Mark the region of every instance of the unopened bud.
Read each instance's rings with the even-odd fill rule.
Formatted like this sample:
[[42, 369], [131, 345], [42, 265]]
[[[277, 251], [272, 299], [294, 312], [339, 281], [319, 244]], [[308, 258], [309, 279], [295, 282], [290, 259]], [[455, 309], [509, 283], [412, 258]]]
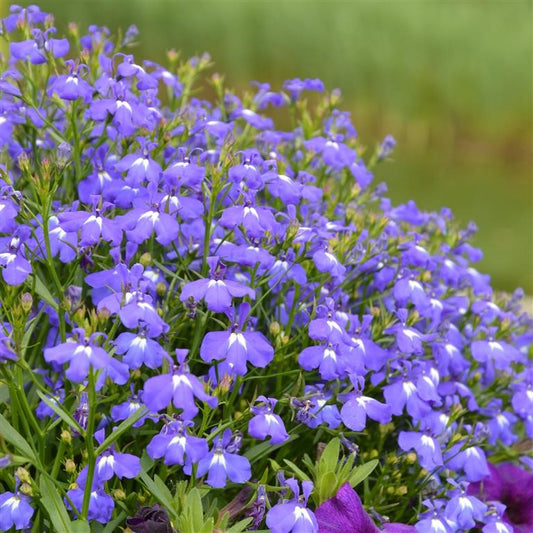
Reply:
[[157, 295], [161, 297], [165, 295], [167, 291], [167, 285], [163, 282], [159, 282], [158, 284], [157, 282], [156, 289]]
[[124, 500], [126, 499], [126, 495], [124, 491], [121, 489], [115, 489], [114, 491], [114, 495], [117, 500]]
[[72, 440], [72, 436], [69, 430], [63, 430], [61, 433], [61, 440], [67, 444], [71, 444]]
[[22, 483], [19, 488], [19, 491], [23, 494], [29, 496], [33, 496], [33, 490], [30, 484], [28, 483]]
[[30, 483], [31, 479], [31, 477], [29, 473], [25, 468], [21, 467], [18, 467], [15, 473], [15, 476], [23, 483]]
[[139, 260], [139, 262], [142, 266], [147, 267], [151, 265], [152, 263], [152, 257], [150, 253], [146, 252], [142, 254]]
[[77, 469], [76, 464], [72, 459], [66, 459], [64, 464], [64, 468], [66, 472], [70, 474], [75, 473]]
[[270, 323], [269, 328], [270, 334], [274, 336], [278, 336], [281, 332], [281, 328], [280, 324], [276, 321], [274, 321]]
[[29, 312], [31, 309], [33, 304], [33, 300], [32, 295], [28, 292], [24, 292], [21, 297], [21, 301], [22, 307], [25, 312]]
[[30, 167], [29, 162], [29, 160], [28, 156], [26, 152], [22, 152], [18, 157], [18, 165], [22, 172], [28, 172]]

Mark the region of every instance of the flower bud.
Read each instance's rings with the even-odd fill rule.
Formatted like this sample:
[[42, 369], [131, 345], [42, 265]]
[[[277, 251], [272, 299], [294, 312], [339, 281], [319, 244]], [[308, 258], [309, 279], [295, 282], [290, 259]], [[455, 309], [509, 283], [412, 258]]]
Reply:
[[115, 489], [113, 495], [114, 493], [114, 497], [118, 500], [124, 500], [126, 499], [126, 495], [124, 491], [121, 489]]
[[271, 335], [276, 336], [280, 334], [281, 332], [281, 328], [280, 324], [276, 321], [272, 322], [271, 322], [269, 326], [269, 331]]
[[67, 473], [71, 474], [75, 473], [77, 469], [76, 464], [72, 459], [66, 459], [64, 464], [64, 468]]
[[28, 483], [22, 483], [19, 488], [19, 491], [23, 494], [29, 496], [33, 496], [33, 490], [30, 484]]
[[15, 473], [15, 476], [23, 483], [30, 483], [31, 481], [31, 477], [29, 473], [26, 469], [22, 467], [18, 467]]
[[72, 436], [69, 430], [63, 430], [61, 433], [61, 440], [70, 445], [72, 441]]
[[165, 295], [167, 292], [167, 285], [163, 282], [158, 282], [156, 286], [157, 295], [161, 297]]
[[22, 308], [27, 314], [31, 309], [33, 304], [33, 300], [32, 295], [28, 292], [26, 292], [22, 294], [21, 299]]
[[152, 263], [152, 257], [150, 253], [146, 252], [142, 254], [139, 260], [139, 262], [143, 267], [147, 267], [151, 265]]

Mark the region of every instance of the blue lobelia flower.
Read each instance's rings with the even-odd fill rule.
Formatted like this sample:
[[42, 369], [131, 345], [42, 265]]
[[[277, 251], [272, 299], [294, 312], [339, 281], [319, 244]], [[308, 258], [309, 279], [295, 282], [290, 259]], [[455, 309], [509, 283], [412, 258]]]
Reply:
[[[235, 483], [243, 483], [249, 480], [251, 476], [251, 466], [247, 458], [237, 454], [239, 437], [235, 438], [230, 429], [226, 429], [221, 436], [216, 437], [214, 443], [213, 448], [198, 464], [196, 475], [199, 477], [208, 474], [206, 483], [212, 487], [217, 488], [225, 487], [228, 478]], [[186, 466], [185, 472], [190, 474], [190, 467]]]
[[195, 397], [205, 402], [212, 408], [216, 407], [218, 403], [217, 397], [209, 396], [205, 391], [205, 384], [200, 381], [200, 379], [190, 372], [189, 368], [185, 361], [188, 350], [180, 349], [176, 349], [176, 356], [178, 361], [178, 365], [174, 367], [171, 373], [149, 378], [145, 384], [143, 394], [143, 399], [147, 407], [153, 411], [159, 411], [167, 407], [172, 402], [175, 407], [183, 410], [182, 415], [184, 419], [190, 420], [197, 414], [199, 410], [194, 401]]
[[251, 436], [257, 439], [265, 439], [270, 436], [269, 444], [279, 444], [287, 440], [289, 437], [282, 420], [279, 416], [272, 412], [277, 402], [276, 398], [267, 398], [261, 395], [255, 401], [264, 405], [253, 405], [250, 409], [254, 416], [249, 422], [248, 431]]
[[14, 493], [8, 491], [0, 494], [0, 530], [7, 531], [13, 527], [17, 530], [29, 528], [31, 524], [31, 518], [34, 513], [34, 510], [30, 503], [31, 499], [27, 496], [17, 491]]
[[80, 76], [80, 70], [88, 70], [88, 66], [84, 64], [76, 65], [73, 60], [66, 60], [64, 65], [68, 68], [69, 73], [65, 75], [59, 75], [50, 79], [48, 90], [49, 97], [55, 92], [61, 98], [65, 100], [76, 100], [80, 97], [86, 104], [90, 101], [94, 90], [92, 86]]
[[69, 43], [67, 39], [55, 39], [48, 37], [56, 32], [56, 28], [50, 28], [44, 32], [39, 29], [32, 30], [33, 39], [17, 42], [10, 42], [10, 50], [11, 56], [17, 60], [28, 60], [33, 64], [44, 64], [47, 60], [47, 54], [51, 54], [56, 57], [63, 57], [69, 52]]
[[399, 434], [398, 442], [401, 449], [405, 451], [414, 449], [419, 457], [419, 462], [422, 467], [430, 471], [443, 465], [443, 461], [440, 443], [427, 431], [423, 432], [409, 431], [411, 432], [401, 431]]
[[208, 447], [206, 439], [193, 436], [188, 433], [186, 428], [195, 425], [190, 421], [184, 421], [180, 418], [170, 420], [165, 424], [160, 433], [154, 436], [146, 449], [149, 456], [153, 459], [158, 459], [164, 456], [164, 464], [169, 465], [180, 464], [180, 465], [196, 463], [206, 456], [208, 452]]
[[364, 387], [364, 378], [350, 374], [349, 378], [354, 388], [354, 392], [342, 396], [341, 399], [346, 400], [340, 412], [343, 423], [349, 428], [354, 431], [363, 431], [366, 426], [366, 421], [367, 417], [377, 421], [383, 424], [390, 422], [391, 418], [391, 409], [389, 405], [381, 403], [375, 399], [362, 394]]
[[200, 348], [200, 356], [206, 363], [215, 360], [223, 360], [223, 364], [219, 368], [219, 374], [238, 375], [246, 375], [248, 361], [255, 366], [263, 368], [272, 361], [274, 354], [274, 349], [263, 334], [257, 331], [243, 330], [248, 320], [250, 305], [246, 301], [239, 306], [237, 314], [231, 308], [226, 310], [226, 314], [232, 322], [231, 328], [226, 331], [210, 332], [205, 335]]
[[122, 361], [128, 365], [130, 369], [135, 369], [140, 368], [144, 363], [148, 368], [155, 369], [161, 367], [164, 359], [171, 360], [169, 354], [154, 340], [149, 338], [144, 328], [138, 333], [124, 332], [117, 337], [113, 343], [117, 348], [115, 353], [120, 354], [124, 354]]
[[310, 481], [302, 481], [302, 486], [303, 496], [300, 498], [300, 490], [296, 479], [292, 478], [285, 481], [292, 491], [294, 496], [292, 500], [284, 501], [274, 506], [268, 511], [266, 518], [266, 523], [273, 533], [288, 533], [292, 531], [294, 533], [317, 533], [319, 530], [319, 525], [314, 513], [306, 507], [307, 501], [313, 489], [313, 483]]
[[248, 296], [252, 299], [255, 299], [255, 290], [236, 282], [222, 279], [226, 270], [224, 265], [220, 262], [218, 257], [209, 257], [207, 260], [210, 267], [211, 279], [201, 279], [187, 283], [183, 286], [180, 299], [183, 303], [192, 300], [195, 302], [205, 300], [208, 309], [215, 312], [223, 312], [231, 307], [232, 297], [241, 297]]
[[72, 331], [76, 334], [65, 342], [54, 347], [45, 349], [44, 354], [45, 361], [49, 363], [53, 362], [60, 364], [69, 363], [69, 367], [66, 371], [66, 377], [72, 381], [76, 382], [80, 382], [86, 379], [89, 373], [89, 367], [91, 366], [95, 369], [105, 368], [110, 364], [111, 358], [107, 352], [101, 347], [94, 344], [95, 340], [104, 334], [97, 332], [93, 333], [90, 337], [86, 337], [83, 328], [76, 328]]
[[[95, 472], [95, 478], [99, 484], [111, 479], [115, 475], [120, 478], [126, 478], [131, 479], [136, 477], [140, 474], [141, 468], [140, 458], [134, 455], [115, 451], [114, 446], [112, 446], [106, 450], [97, 458]], [[105, 441], [105, 430], [101, 429], [95, 433], [95, 437], [100, 445]], [[77, 482], [81, 483], [81, 472]]]

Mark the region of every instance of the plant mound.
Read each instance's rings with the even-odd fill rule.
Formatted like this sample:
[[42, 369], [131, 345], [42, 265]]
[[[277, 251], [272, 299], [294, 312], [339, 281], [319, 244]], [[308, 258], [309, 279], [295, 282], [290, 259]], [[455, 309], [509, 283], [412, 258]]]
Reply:
[[[396, 142], [389, 136], [371, 154], [360, 141], [348, 113], [338, 109], [339, 91], [326, 92], [319, 79], [289, 79], [278, 92], [258, 82], [250, 92], [237, 97], [216, 74], [209, 79], [210, 100], [199, 98], [196, 85], [211, 64], [207, 55], [184, 61], [170, 52], [168, 68], [126, 53], [137, 33], [134, 27], [115, 40], [105, 27], [90, 26], [87, 35], [71, 24], [68, 38], [57, 38], [52, 18], [35, 7], [13, 6], [2, 27], [10, 54], [1, 63], [0, 92], [0, 530], [66, 531], [203, 532], [266, 529], [275, 533], [356, 532], [532, 531], [533, 527], [532, 439], [533, 435], [532, 321], [520, 309], [521, 291], [509, 297], [494, 294], [488, 277], [471, 266], [482, 254], [468, 242], [476, 227], [458, 228], [449, 210], [426, 214], [412, 202], [394, 207], [385, 196], [386, 187], [373, 184], [374, 166], [388, 157]], [[286, 117], [283, 130], [269, 116], [273, 107]]]

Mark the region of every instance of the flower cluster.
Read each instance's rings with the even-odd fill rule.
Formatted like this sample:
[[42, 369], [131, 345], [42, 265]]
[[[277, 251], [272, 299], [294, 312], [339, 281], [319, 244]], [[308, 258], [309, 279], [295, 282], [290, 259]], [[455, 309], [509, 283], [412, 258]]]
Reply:
[[[167, 68], [127, 53], [137, 30], [131, 27], [122, 39], [111, 39], [108, 28], [90, 25], [87, 34], [71, 24], [68, 38], [57, 38], [52, 17], [35, 6], [13, 6], [1, 26], [9, 51], [0, 71], [0, 528], [91, 531], [97, 522], [115, 530], [128, 526], [134, 531], [241, 531], [266, 527], [275, 533], [340, 531], [377, 532], [529, 531], [533, 526], [533, 498], [522, 488], [531, 486], [533, 423], [533, 322], [520, 308], [521, 291], [509, 296], [494, 293], [488, 277], [474, 268], [482, 253], [469, 243], [475, 227], [459, 228], [448, 209], [426, 213], [412, 202], [394, 207], [385, 195], [386, 187], [373, 184], [374, 166], [387, 159], [397, 142], [389, 136], [371, 153], [360, 140], [347, 112], [339, 110], [339, 91], [328, 93], [318, 79], [289, 79], [278, 92], [265, 83], [240, 96], [223, 86], [222, 76], [212, 75], [213, 101], [193, 96], [211, 61], [206, 55], [183, 62], [171, 51]], [[286, 108], [291, 129], [279, 129], [268, 114], [272, 108]]]

